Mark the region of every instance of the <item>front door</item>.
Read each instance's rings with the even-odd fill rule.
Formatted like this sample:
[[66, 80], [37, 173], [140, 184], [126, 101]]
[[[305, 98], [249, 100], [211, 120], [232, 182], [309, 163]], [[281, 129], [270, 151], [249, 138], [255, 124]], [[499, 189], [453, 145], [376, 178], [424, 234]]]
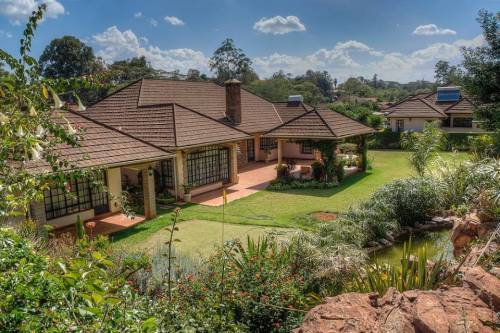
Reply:
[[248, 162], [253, 161], [255, 161], [255, 146], [254, 139], [251, 139], [247, 140], [247, 160]]

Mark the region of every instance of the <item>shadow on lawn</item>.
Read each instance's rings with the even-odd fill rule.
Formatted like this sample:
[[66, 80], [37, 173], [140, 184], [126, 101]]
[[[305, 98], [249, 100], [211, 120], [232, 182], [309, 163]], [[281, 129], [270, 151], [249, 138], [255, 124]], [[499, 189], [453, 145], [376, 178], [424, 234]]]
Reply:
[[333, 188], [325, 189], [296, 189], [281, 191], [268, 191], [271, 192], [284, 193], [288, 194], [307, 195], [318, 197], [329, 197], [335, 194], [342, 192], [363, 179], [372, 175], [372, 172], [368, 171], [366, 172], [360, 172], [346, 178], [341, 182], [339, 186]]

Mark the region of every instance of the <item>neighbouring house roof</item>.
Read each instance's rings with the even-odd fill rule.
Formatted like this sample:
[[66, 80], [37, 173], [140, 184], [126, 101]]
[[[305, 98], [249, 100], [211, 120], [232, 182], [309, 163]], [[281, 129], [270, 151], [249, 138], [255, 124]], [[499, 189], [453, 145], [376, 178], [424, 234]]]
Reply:
[[[165, 149], [177, 149], [219, 143], [243, 140], [249, 138], [248, 134], [237, 128], [232, 127], [220, 120], [214, 119], [207, 115], [183, 105], [172, 102], [166, 102], [172, 98], [161, 98], [161, 93], [152, 93], [152, 89], [143, 87], [143, 81], [164, 82], [160, 80], [143, 80], [135, 83], [113, 94], [88, 108], [84, 113], [97, 120], [115, 128]], [[149, 91], [144, 96], [140, 91]], [[141, 99], [149, 101], [144, 103]]]
[[437, 92], [431, 93], [423, 93], [408, 97], [402, 101], [385, 109], [387, 118], [405, 117], [420, 118], [444, 118], [451, 114], [463, 114], [472, 115], [474, 107], [474, 105], [468, 97], [467, 95], [462, 92], [460, 98], [457, 102], [437, 102]]
[[[163, 159], [172, 157], [173, 153], [133, 137], [127, 134], [95, 121], [73, 111], [60, 111], [55, 117], [55, 122], [66, 122], [59, 115], [64, 116], [74, 128], [82, 128], [83, 134], [78, 146], [74, 147], [64, 144], [59, 145], [55, 147], [55, 152], [61, 156], [61, 160], [66, 161], [78, 168], [101, 167], [107, 167], [133, 164]], [[31, 171], [37, 173], [51, 170], [47, 162], [43, 160], [37, 161], [29, 161], [26, 167]]]
[[334, 111], [322, 109], [314, 109], [295, 117], [282, 125], [265, 133], [264, 137], [296, 139], [341, 139], [354, 136], [373, 133], [375, 130], [353, 119]]

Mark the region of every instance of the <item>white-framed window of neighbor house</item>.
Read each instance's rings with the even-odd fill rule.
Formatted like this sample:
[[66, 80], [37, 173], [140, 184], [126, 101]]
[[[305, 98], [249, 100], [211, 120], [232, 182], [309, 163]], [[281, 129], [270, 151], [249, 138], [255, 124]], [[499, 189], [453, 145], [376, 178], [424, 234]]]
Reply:
[[403, 132], [404, 130], [404, 119], [397, 119], [396, 122], [396, 131], [399, 132]]

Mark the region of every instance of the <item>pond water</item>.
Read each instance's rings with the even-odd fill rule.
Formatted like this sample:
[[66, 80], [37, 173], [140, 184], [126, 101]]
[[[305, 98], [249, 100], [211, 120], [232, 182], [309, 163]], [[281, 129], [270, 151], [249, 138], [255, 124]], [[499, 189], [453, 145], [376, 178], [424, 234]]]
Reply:
[[[436, 261], [435, 260], [439, 259], [440, 255], [443, 254], [443, 259], [448, 260], [453, 260], [453, 246], [450, 240], [450, 230], [442, 230], [440, 231], [428, 232], [412, 236], [412, 245], [411, 254], [415, 255], [419, 249], [425, 246], [427, 247], [427, 251], [428, 259]], [[395, 265], [399, 265], [403, 250], [403, 245], [406, 240], [402, 240], [397, 242], [391, 247], [377, 251], [371, 255], [371, 262], [386, 263]]]

